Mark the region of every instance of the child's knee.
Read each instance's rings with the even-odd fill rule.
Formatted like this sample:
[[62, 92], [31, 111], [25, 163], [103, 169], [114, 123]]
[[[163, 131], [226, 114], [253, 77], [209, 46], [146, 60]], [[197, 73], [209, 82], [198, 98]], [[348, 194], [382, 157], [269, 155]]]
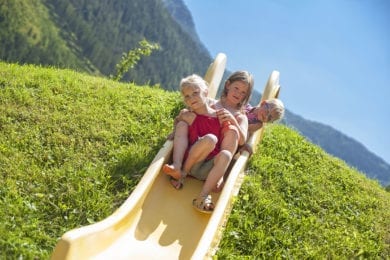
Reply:
[[227, 124], [222, 128], [222, 132], [224, 139], [228, 139], [232, 141], [237, 141], [238, 143], [240, 135], [238, 129], [235, 125]]
[[209, 144], [214, 146], [218, 143], [218, 139], [217, 136], [216, 136], [213, 134], [206, 134], [206, 135], [202, 137], [203, 141], [208, 143]]
[[216, 160], [217, 159], [219, 161], [225, 162], [227, 163], [231, 161], [233, 157], [233, 154], [228, 150], [221, 150], [217, 156]]
[[238, 145], [239, 141], [239, 135], [238, 130], [230, 129], [224, 133], [223, 140], [224, 143], [232, 144], [236, 146]]

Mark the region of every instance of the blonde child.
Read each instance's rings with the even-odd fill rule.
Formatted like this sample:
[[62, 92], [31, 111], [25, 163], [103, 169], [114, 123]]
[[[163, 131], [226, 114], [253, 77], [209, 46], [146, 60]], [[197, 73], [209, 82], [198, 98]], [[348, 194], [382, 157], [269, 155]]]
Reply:
[[[222, 126], [220, 130], [220, 137], [222, 140], [220, 144], [221, 150], [227, 158], [223, 167], [223, 172], [219, 172], [218, 176], [220, 177], [217, 182], [213, 181], [213, 188], [220, 186], [222, 182], [224, 174], [238, 146], [244, 144], [247, 138], [248, 126], [248, 122], [245, 114], [241, 112], [243, 107], [249, 99], [253, 86], [253, 78], [247, 71], [240, 71], [232, 74], [226, 82], [222, 96], [219, 101], [211, 100], [207, 100], [207, 105], [217, 109], [218, 120]], [[189, 166], [194, 165], [188, 156], [186, 160], [185, 155], [188, 146], [189, 128], [188, 119], [188, 115], [194, 114], [188, 110], [194, 110], [189, 103], [185, 102], [188, 105], [189, 109], [184, 110], [176, 120], [174, 136], [173, 164], [164, 164], [163, 171], [172, 177], [171, 182], [176, 189], [182, 188], [184, 179], [187, 174]], [[209, 205], [205, 206], [199, 198], [194, 201], [194, 206], [202, 211], [211, 211], [214, 206], [208, 202]], [[204, 178], [208, 172], [213, 173], [213, 169], [210, 170], [211, 163], [207, 167], [203, 167], [200, 179]], [[186, 80], [182, 80], [181, 89], [183, 90]], [[211, 191], [209, 186], [206, 180], [205, 186], [208, 186], [208, 190]], [[183, 168], [182, 161], [185, 161]]]
[[[181, 93], [185, 103], [190, 110], [181, 116], [181, 120], [177, 124], [174, 139], [174, 155], [179, 152], [183, 157], [181, 161], [184, 161], [183, 167], [178, 170], [170, 168], [165, 169], [166, 173], [178, 180], [183, 179], [189, 174], [198, 179], [205, 181], [199, 196], [193, 200], [193, 206], [197, 209], [204, 212], [211, 212], [214, 208], [210, 193], [224, 174], [231, 160], [233, 155], [229, 150], [221, 149], [222, 136], [220, 120], [217, 115], [217, 111], [208, 104], [207, 92], [208, 90], [207, 84], [199, 75], [192, 75], [182, 80], [180, 86]], [[182, 139], [188, 140], [188, 145], [182, 146]], [[182, 131], [184, 125], [188, 125], [186, 131]], [[183, 134], [187, 134], [187, 138], [184, 138]], [[185, 151], [183, 153], [183, 147], [185, 147]]]
[[262, 101], [259, 106], [253, 107], [248, 104], [245, 108], [245, 112], [247, 116], [248, 120], [249, 128], [249, 132], [252, 133], [262, 127], [264, 123], [271, 123], [281, 119], [284, 115], [285, 110], [283, 102], [281, 100], [274, 98]]
[[[272, 123], [277, 121], [283, 118], [285, 111], [284, 104], [280, 99], [273, 98], [262, 101], [259, 106], [253, 107], [251, 105], [247, 104], [245, 108], [245, 113], [248, 119], [248, 126], [249, 134], [251, 134], [255, 131], [263, 127], [264, 123]], [[240, 146], [240, 151], [245, 150], [249, 152], [249, 154], [253, 154], [253, 148], [249, 144], [245, 143], [241, 148]]]
[[[246, 150], [252, 153], [252, 148], [247, 145], [246, 142], [248, 132], [244, 129], [249, 129], [249, 134], [262, 127], [263, 123], [276, 121], [283, 117], [284, 113], [284, 105], [279, 99], [270, 99], [262, 102], [260, 106], [256, 107], [252, 107], [248, 103], [254, 84], [253, 76], [248, 71], [236, 71], [226, 80], [220, 100], [209, 99], [209, 103], [212, 107], [220, 109], [218, 115], [225, 129], [231, 128], [232, 131], [224, 132], [224, 138], [221, 146], [234, 154], [236, 150], [237, 145]], [[173, 158], [173, 163], [164, 165], [163, 171], [174, 178], [170, 181], [176, 189], [182, 188], [184, 179], [180, 175], [185, 150], [187, 149], [188, 135], [187, 125], [180, 121], [182, 116], [189, 110], [185, 108], [175, 120], [175, 132], [177, 135], [176, 141], [178, 148], [174, 149]], [[222, 178], [214, 190], [218, 191], [222, 188], [223, 180]], [[242, 110], [249, 120], [242, 117]], [[174, 133], [167, 138], [173, 139]]]

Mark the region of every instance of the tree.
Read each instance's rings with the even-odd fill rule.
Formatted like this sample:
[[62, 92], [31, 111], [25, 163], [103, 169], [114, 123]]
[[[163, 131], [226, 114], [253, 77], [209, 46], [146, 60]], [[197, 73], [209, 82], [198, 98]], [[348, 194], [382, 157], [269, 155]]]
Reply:
[[109, 76], [114, 80], [118, 81], [122, 79], [123, 75], [130, 69], [134, 67], [143, 56], [150, 56], [153, 50], [158, 49], [156, 50], [161, 49], [159, 45], [155, 43], [151, 43], [144, 39], [138, 43], [139, 47], [129, 51], [128, 53], [123, 53], [121, 60], [116, 66], [116, 71], [114, 76]]

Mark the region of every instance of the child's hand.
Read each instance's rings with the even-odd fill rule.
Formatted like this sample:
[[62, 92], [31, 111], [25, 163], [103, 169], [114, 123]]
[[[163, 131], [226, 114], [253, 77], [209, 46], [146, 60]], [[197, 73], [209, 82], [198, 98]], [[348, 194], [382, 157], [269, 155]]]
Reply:
[[218, 110], [217, 109], [216, 113], [219, 120], [221, 124], [226, 121], [231, 121], [229, 122], [234, 123], [235, 119], [233, 115], [227, 110], [223, 108]]
[[256, 116], [257, 120], [262, 121], [262, 115], [261, 117], [262, 110], [261, 106], [258, 106], [254, 108], [253, 111], [253, 112]]
[[186, 108], [182, 109], [179, 113], [179, 117], [181, 114], [184, 114], [188, 112], [190, 112], [190, 110]]
[[260, 130], [263, 126], [263, 123], [262, 122], [258, 122], [260, 123], [249, 124], [248, 129], [249, 133], [251, 134], [258, 130], [259, 128]]
[[174, 121], [174, 125], [176, 125], [178, 121], [184, 120], [181, 118], [182, 115], [190, 111], [191, 110], [189, 110], [185, 108], [183, 109], [179, 112], [179, 115], [175, 117]]
[[239, 150], [241, 154], [243, 151], [247, 151], [249, 154], [250, 157], [253, 153], [253, 148], [247, 143], [246, 143], [242, 146], [241, 146]]
[[189, 125], [191, 125], [195, 117], [195, 113], [192, 112], [188, 110], [186, 111], [182, 110], [178, 116], [175, 120], [177, 119], [179, 121], [183, 121], [187, 123]]
[[170, 140], [174, 140], [175, 131], [171, 132], [169, 135], [168, 133], [167, 139]]

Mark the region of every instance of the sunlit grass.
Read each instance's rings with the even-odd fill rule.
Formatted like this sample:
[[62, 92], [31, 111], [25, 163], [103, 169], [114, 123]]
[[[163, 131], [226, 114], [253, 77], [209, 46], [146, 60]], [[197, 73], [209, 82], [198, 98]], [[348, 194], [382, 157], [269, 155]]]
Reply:
[[238, 259], [246, 257], [270, 259], [281, 258], [304, 259], [349, 259], [357, 257], [375, 259], [389, 257], [390, 221], [390, 196], [379, 184], [367, 178], [338, 159], [328, 155], [321, 149], [308, 142], [296, 132], [283, 126], [268, 127], [258, 153], [254, 155], [248, 168], [248, 175], [242, 187], [226, 228], [218, 255], [223, 259]]
[[[170, 132], [174, 116], [182, 106], [178, 93], [169, 92], [153, 87], [119, 83], [66, 70], [0, 63], [0, 258], [48, 259], [60, 236], [69, 230], [101, 220], [114, 212], [130, 194]], [[389, 193], [384, 191], [380, 186], [303, 139], [300, 135], [290, 129], [281, 126], [269, 127], [258, 153], [253, 156], [248, 168], [248, 174], [235, 204], [216, 257], [221, 259], [286, 258], [298, 259], [303, 258], [385, 258], [389, 256]]]
[[23, 256], [27, 258], [38, 257], [48, 257], [53, 249], [57, 240], [65, 231], [101, 220], [111, 214], [128, 196], [161, 145], [172, 126], [172, 119], [181, 106], [179, 95], [155, 88], [116, 83], [102, 78], [96, 78], [66, 70], [61, 70], [12, 65], [0, 63], [0, 204], [1, 232], [0, 249], [2, 256]]

